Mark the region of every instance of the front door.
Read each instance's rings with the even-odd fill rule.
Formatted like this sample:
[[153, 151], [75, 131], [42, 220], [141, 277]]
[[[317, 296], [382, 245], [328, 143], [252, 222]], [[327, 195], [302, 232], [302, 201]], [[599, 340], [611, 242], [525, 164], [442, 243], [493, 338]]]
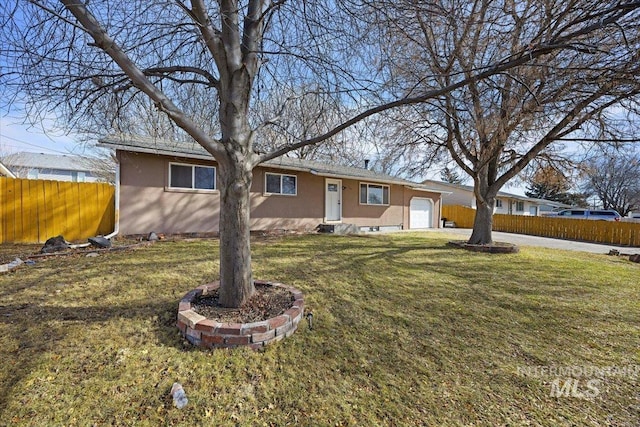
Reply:
[[337, 179], [331, 179], [327, 178], [325, 181], [325, 221], [341, 221], [342, 210], [341, 209], [342, 180]]

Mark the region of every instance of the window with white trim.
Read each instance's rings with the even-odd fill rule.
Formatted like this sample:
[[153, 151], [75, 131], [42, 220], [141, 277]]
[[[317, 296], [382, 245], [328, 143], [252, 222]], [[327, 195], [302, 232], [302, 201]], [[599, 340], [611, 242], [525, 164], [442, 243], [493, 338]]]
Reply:
[[204, 190], [216, 190], [216, 167], [175, 163], [169, 163], [169, 188], [181, 189]]
[[516, 211], [519, 212], [524, 212], [524, 201], [517, 201], [515, 202], [516, 206]]
[[373, 205], [389, 205], [389, 197], [390, 187], [387, 185], [378, 184], [360, 183], [360, 204]]
[[502, 200], [500, 199], [496, 199], [495, 202], [495, 207], [498, 208], [502, 208], [503, 206]]
[[294, 196], [297, 195], [297, 176], [284, 174], [272, 173], [265, 173], [265, 194], [274, 194]]

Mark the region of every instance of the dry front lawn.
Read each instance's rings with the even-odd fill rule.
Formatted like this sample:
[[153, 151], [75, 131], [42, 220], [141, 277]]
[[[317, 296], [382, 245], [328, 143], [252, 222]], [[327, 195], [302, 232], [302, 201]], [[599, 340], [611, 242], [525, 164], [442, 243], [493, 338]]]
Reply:
[[[301, 289], [314, 316], [313, 331], [304, 322], [294, 336], [259, 353], [248, 350], [203, 351], [186, 345], [174, 326], [178, 300], [191, 288], [217, 278], [218, 241], [211, 240], [164, 242], [134, 250], [102, 254], [94, 258], [77, 256], [48, 259], [0, 276], [0, 425], [31, 426], [288, 426], [376, 426], [453, 425], [636, 426], [640, 417], [639, 377], [640, 371], [640, 265], [615, 257], [529, 248], [512, 255], [480, 254], [446, 247], [447, 237], [433, 232], [356, 237], [310, 235], [256, 240], [253, 247], [254, 277], [280, 281]], [[169, 392], [174, 381], [182, 382], [190, 403], [182, 411], [173, 407]]]

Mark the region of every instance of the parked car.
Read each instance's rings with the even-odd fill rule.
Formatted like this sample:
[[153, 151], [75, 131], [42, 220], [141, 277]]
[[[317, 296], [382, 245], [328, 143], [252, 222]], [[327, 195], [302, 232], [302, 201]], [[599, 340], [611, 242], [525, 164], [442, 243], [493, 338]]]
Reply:
[[621, 216], [617, 211], [613, 210], [600, 210], [578, 209], [568, 209], [557, 212], [557, 216], [564, 218], [583, 219], [596, 220], [617, 221], [621, 221]]

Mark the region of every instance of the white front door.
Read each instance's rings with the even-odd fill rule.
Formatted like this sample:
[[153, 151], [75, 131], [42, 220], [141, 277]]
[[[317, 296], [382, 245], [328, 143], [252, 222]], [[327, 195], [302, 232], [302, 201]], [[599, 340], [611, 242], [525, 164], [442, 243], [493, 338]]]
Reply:
[[338, 179], [331, 179], [327, 178], [325, 181], [325, 221], [341, 221], [341, 216], [342, 212], [341, 207], [342, 181]]

